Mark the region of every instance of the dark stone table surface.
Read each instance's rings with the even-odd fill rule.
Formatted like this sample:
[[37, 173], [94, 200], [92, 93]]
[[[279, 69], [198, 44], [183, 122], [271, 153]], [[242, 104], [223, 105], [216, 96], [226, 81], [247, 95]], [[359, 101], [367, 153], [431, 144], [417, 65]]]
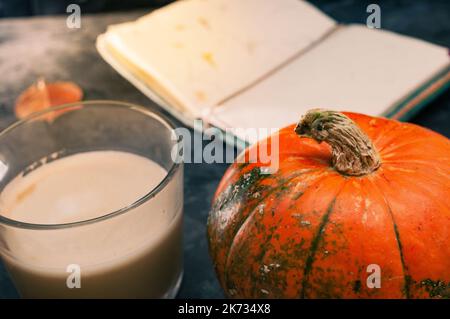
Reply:
[[[82, 15], [82, 29], [69, 30], [66, 26], [64, 17], [44, 17], [24, 19], [8, 19], [0, 20], [0, 129], [4, 128], [15, 120], [12, 109], [16, 98], [20, 92], [35, 81], [37, 77], [44, 76], [48, 81], [59, 80], [68, 80], [76, 82], [84, 89], [85, 99], [108, 99], [125, 101], [143, 105], [149, 108], [160, 109], [119, 75], [100, 58], [94, 46], [96, 36], [105, 31], [107, 25], [132, 20], [146, 13], [146, 10], [135, 12], [92, 15]], [[184, 233], [185, 271], [184, 279], [178, 296], [182, 298], [219, 298], [223, 295], [214, 274], [207, 250], [205, 227], [210, 201], [227, 164], [185, 164], [185, 201], [184, 205], [185, 217]], [[409, 1], [394, 0], [380, 2], [382, 13], [382, 28], [419, 38], [449, 47], [450, 43], [450, 0], [430, 1], [421, 0]], [[410, 121], [435, 130], [450, 138], [450, 91], [446, 91]], [[312, 2], [341, 23], [364, 23], [367, 16], [366, 7], [369, 2], [354, 0], [342, 0], [336, 1], [318, 0]], [[6, 272], [0, 262], [0, 298], [15, 298], [17, 294]]]

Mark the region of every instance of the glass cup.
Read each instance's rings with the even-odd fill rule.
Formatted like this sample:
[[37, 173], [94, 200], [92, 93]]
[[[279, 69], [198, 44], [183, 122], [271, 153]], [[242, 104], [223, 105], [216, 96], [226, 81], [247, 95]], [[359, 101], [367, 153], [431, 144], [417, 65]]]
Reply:
[[[92, 101], [65, 105], [40, 112], [14, 124], [0, 134], [0, 255], [21, 296], [27, 298], [174, 298], [179, 288], [182, 276], [182, 254], [183, 167], [181, 163], [172, 159], [172, 154], [180, 154], [181, 145], [174, 137], [174, 127], [167, 119], [145, 108], [130, 104], [108, 101]], [[154, 162], [164, 169], [166, 175], [153, 187], [142, 190], [145, 195], [114, 211], [106, 211], [98, 217], [66, 223], [31, 223], [11, 218], [2, 203], [1, 196], [9, 183], [55, 161], [73, 155], [93, 151], [119, 151], [138, 155]], [[86, 203], [75, 203], [81, 207]], [[96, 196], [94, 188], [91, 195]]]

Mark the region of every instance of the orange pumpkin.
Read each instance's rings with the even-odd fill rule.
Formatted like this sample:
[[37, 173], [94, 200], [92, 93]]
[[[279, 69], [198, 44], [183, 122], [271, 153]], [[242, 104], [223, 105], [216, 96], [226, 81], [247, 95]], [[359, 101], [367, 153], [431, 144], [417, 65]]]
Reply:
[[[296, 126], [292, 125], [279, 131], [279, 170], [271, 174], [261, 174], [262, 163], [234, 163], [226, 172], [216, 192], [208, 221], [209, 248], [219, 280], [228, 297], [239, 298], [450, 298], [450, 141], [441, 135], [416, 125], [351, 113], [341, 113], [317, 109], [309, 111]], [[272, 142], [270, 138], [252, 147], [267, 147]], [[249, 148], [241, 156], [249, 155]]]

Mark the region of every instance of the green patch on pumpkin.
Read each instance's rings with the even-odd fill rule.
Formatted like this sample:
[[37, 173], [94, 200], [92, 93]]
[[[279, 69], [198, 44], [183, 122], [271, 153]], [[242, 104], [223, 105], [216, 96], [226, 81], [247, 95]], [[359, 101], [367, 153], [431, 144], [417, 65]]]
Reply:
[[441, 280], [435, 280], [427, 279], [422, 281], [421, 280], [420, 285], [425, 288], [431, 298], [442, 298], [449, 299], [450, 297], [450, 283], [447, 283]]
[[239, 178], [237, 182], [231, 185], [226, 189], [224, 193], [220, 195], [215, 204], [213, 210], [222, 210], [229, 205], [234, 203], [242, 199], [242, 197], [251, 187], [253, 185], [262, 179], [267, 177], [267, 174], [262, 174], [259, 167], [255, 167], [249, 172], [244, 174]]

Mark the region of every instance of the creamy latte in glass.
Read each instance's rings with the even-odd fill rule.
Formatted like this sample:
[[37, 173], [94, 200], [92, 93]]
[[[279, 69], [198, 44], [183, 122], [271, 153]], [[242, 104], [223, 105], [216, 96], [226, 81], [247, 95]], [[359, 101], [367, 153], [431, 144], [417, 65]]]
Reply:
[[[3, 176], [0, 198], [0, 254], [22, 297], [39, 298], [160, 298], [174, 297], [180, 284], [182, 273], [182, 238], [183, 174], [181, 165], [171, 162], [171, 153], [176, 145], [169, 124], [162, 118], [144, 109], [110, 102], [93, 102], [70, 108], [51, 122], [37, 118], [26, 121], [15, 127], [6, 130], [0, 138], [0, 172]], [[15, 143], [21, 142], [37, 151], [26, 153], [32, 157], [47, 150], [48, 155], [33, 160], [22, 167], [15, 168], [11, 145], [6, 144], [8, 135], [28, 124], [27, 130], [46, 132], [45, 141], [23, 134], [9, 136]], [[78, 140], [71, 134], [66, 144], [62, 143], [66, 138], [54, 134], [68, 129], [74, 135], [78, 129], [84, 129]], [[61, 129], [52, 129], [56, 125], [61, 125]], [[44, 145], [44, 150], [35, 146]]]

